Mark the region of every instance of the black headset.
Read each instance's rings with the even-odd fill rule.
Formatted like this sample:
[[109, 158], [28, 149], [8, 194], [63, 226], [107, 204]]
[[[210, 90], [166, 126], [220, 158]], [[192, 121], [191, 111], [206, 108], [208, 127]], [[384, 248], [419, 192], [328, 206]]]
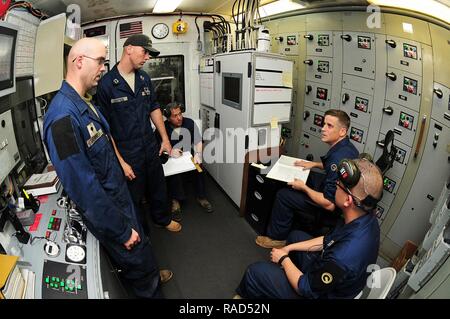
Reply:
[[[350, 189], [357, 185], [361, 177], [361, 173], [358, 167], [354, 161], [349, 159], [342, 159], [338, 166], [338, 177], [346, 189], [346, 192], [354, 198], [356, 197], [350, 192]], [[355, 206], [359, 207], [360, 209], [367, 210], [366, 207], [370, 209], [375, 209], [376, 205], [381, 199], [382, 195], [379, 199], [374, 198], [369, 193], [365, 198], [361, 200], [355, 200]]]
[[176, 107], [177, 106], [180, 108], [182, 113], [186, 112], [185, 111], [185, 107], [183, 103], [173, 102], [170, 103], [166, 105], [166, 106], [162, 108], [162, 112], [164, 116], [168, 119], [171, 115], [171, 109]]

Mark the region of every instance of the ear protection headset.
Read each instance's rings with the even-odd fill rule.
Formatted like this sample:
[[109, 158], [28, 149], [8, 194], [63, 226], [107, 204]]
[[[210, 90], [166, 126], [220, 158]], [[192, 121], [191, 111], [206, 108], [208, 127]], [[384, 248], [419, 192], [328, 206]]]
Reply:
[[350, 192], [350, 189], [357, 185], [361, 177], [361, 173], [358, 167], [353, 160], [345, 159], [339, 163], [338, 168], [338, 177], [344, 186], [346, 192], [355, 199], [356, 198], [354, 202], [356, 206], [363, 210], [368, 210], [364, 207], [371, 209], [375, 208], [380, 199], [376, 199], [369, 194], [363, 199], [359, 199]]
[[176, 102], [172, 102], [172, 103], [167, 104], [162, 110], [164, 116], [168, 119], [171, 115], [171, 109], [175, 107], [175, 106], [179, 106], [181, 110], [182, 114], [183, 113], [185, 112], [185, 108], [184, 104]]

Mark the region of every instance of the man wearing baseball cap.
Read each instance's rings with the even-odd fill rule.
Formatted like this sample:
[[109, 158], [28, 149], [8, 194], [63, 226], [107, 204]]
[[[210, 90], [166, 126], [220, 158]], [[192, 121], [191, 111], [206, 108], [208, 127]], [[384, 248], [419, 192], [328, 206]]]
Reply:
[[[152, 42], [148, 36], [141, 34], [130, 36], [124, 43], [121, 59], [100, 81], [97, 91], [97, 100], [110, 126], [113, 145], [120, 164], [128, 182], [128, 187], [135, 203], [139, 210], [143, 224], [147, 226], [144, 211], [144, 202], [150, 207], [150, 214], [154, 223], [172, 232], [177, 232], [181, 230], [181, 225], [172, 219], [168, 209], [166, 185], [160, 156], [164, 151], [170, 154], [171, 150], [171, 145], [166, 132], [160, 107], [157, 101], [149, 75], [141, 70], [144, 64], [152, 57], [158, 56], [160, 52], [152, 47]], [[160, 146], [153, 132], [150, 119], [155, 125], [162, 139]]]

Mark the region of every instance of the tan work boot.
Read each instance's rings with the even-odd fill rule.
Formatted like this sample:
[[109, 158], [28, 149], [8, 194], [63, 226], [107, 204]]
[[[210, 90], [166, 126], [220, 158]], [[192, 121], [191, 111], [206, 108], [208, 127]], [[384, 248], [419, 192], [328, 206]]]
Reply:
[[212, 206], [209, 201], [205, 198], [200, 199], [199, 197], [197, 200], [197, 201], [200, 205], [201, 206], [204, 208], [207, 213], [212, 213], [214, 210]]
[[161, 283], [165, 283], [169, 281], [173, 276], [173, 272], [169, 270], [165, 269], [159, 271], [160, 279]]
[[182, 218], [181, 217], [181, 207], [179, 201], [175, 199], [172, 199], [171, 211], [172, 215], [172, 219], [178, 222], [180, 222]]
[[182, 228], [181, 224], [173, 220], [171, 220], [171, 222], [166, 226], [165, 227], [168, 231], [175, 232], [179, 232]]
[[257, 236], [256, 241], [255, 239], [256, 244], [264, 248], [270, 248], [268, 249], [276, 248], [280, 248], [285, 246], [286, 245], [286, 241], [284, 240], [274, 240], [266, 236]]

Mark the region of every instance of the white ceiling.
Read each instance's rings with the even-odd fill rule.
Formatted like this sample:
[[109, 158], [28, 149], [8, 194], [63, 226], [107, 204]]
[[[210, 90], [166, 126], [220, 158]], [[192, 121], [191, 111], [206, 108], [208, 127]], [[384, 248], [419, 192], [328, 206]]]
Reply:
[[[122, 0], [29, 0], [34, 7], [42, 10], [51, 16], [64, 12], [69, 4], [78, 4], [81, 9], [81, 22], [83, 23], [95, 20], [122, 15], [138, 14], [147, 13], [151, 13], [156, 0], [130, 0], [126, 1]], [[177, 11], [204, 13], [211, 13], [231, 16], [232, 7], [235, 0], [183, 0]], [[364, 0], [339, 0], [335, 1], [325, 0], [305, 0], [307, 1], [292, 0], [298, 2], [303, 2], [309, 7], [313, 7], [329, 4], [345, 3], [360, 4], [364, 5], [368, 2]], [[261, 0], [261, 5], [275, 0]]]

